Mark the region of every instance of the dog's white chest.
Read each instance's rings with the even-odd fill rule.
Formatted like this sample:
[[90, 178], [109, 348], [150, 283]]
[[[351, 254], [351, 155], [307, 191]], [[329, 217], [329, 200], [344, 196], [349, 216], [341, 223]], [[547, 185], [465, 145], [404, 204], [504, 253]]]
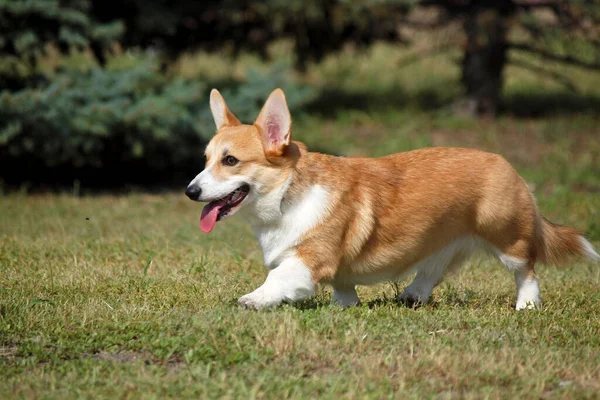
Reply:
[[268, 224], [254, 226], [253, 228], [263, 251], [265, 265], [269, 268], [274, 268], [285, 258], [291, 255], [290, 253], [305, 233], [321, 221], [327, 209], [327, 193], [326, 189], [319, 185], [315, 185], [306, 191], [302, 197], [301, 200], [281, 210], [281, 216], [276, 222]]

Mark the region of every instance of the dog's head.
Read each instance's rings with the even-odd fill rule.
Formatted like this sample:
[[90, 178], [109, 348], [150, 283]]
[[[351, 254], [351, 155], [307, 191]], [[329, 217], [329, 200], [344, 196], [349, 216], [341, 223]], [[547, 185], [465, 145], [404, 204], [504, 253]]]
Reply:
[[203, 208], [200, 225], [202, 230], [208, 233], [213, 229], [216, 222], [232, 215], [242, 208], [248, 208], [256, 214], [269, 213], [277, 201], [288, 182], [300, 149], [291, 140], [291, 118], [283, 91], [279, 89], [272, 92], [253, 125], [243, 125], [228, 108], [222, 95], [214, 88], [210, 96], [210, 107], [218, 130], [207, 146], [205, 152], [206, 160], [205, 169], [193, 179], [187, 187], [186, 194], [191, 200], [209, 203]]

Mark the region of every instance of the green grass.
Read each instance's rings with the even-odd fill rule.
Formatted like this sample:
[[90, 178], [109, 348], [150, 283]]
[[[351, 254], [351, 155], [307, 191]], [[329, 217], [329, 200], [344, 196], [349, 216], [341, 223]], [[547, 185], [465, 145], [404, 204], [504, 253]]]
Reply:
[[[158, 195], [139, 194], [86, 196], [9, 194], [0, 199], [0, 393], [12, 398], [137, 398], [192, 397], [265, 398], [364, 398], [596, 398], [600, 387], [600, 267], [585, 261], [575, 261], [562, 268], [539, 267], [544, 305], [541, 311], [514, 312], [515, 290], [512, 277], [498, 262], [476, 258], [436, 289], [431, 303], [414, 311], [393, 300], [407, 282], [358, 289], [364, 305], [344, 310], [330, 306], [330, 288], [322, 287], [315, 299], [263, 313], [240, 309], [235, 300], [260, 285], [265, 275], [258, 246], [245, 223], [235, 218], [218, 225], [216, 231], [207, 236], [197, 228], [200, 208], [179, 193]], [[598, 143], [593, 138], [594, 127], [584, 124], [570, 136], [552, 135], [553, 131], [569, 124], [568, 120], [534, 121], [504, 120], [447, 124], [443, 129], [433, 117], [401, 111], [371, 119], [357, 112], [346, 112], [336, 122], [318, 117], [302, 117], [296, 125], [296, 136], [317, 147], [352, 154], [376, 155], [430, 144], [466, 145], [504, 152], [534, 186], [543, 214], [588, 232], [595, 245], [600, 245], [600, 176], [597, 172]], [[530, 146], [525, 154], [514, 144], [513, 131], [527, 136]], [[365, 140], [365, 128], [378, 133]]]
[[[515, 290], [513, 276], [494, 260], [475, 258], [435, 290], [432, 302], [416, 310], [394, 301], [407, 282], [358, 288], [363, 305], [345, 310], [330, 306], [331, 290], [324, 286], [313, 300], [260, 313], [238, 308], [236, 299], [258, 287], [266, 276], [259, 248], [248, 227], [237, 217], [222, 223], [208, 236], [197, 228], [201, 207], [187, 200], [182, 193], [111, 195], [33, 195], [15, 193], [0, 195], [0, 398], [392, 398], [598, 398], [600, 387], [600, 265], [576, 260], [561, 268], [539, 266], [544, 306], [540, 311], [514, 312]], [[369, 54], [343, 53], [309, 70], [306, 80], [323, 91], [319, 101], [305, 114], [294, 113], [294, 136], [314, 149], [338, 154], [375, 156], [431, 145], [446, 145], [474, 147], [503, 154], [531, 184], [543, 214], [555, 222], [568, 224], [586, 232], [597, 249], [600, 245], [600, 118], [584, 106], [579, 113], [563, 112], [568, 96], [555, 83], [510, 67], [505, 94], [510, 104], [509, 113], [496, 120], [474, 121], [453, 116], [448, 104], [459, 92], [457, 67], [446, 58], [434, 57], [391, 74], [390, 70], [407, 54], [407, 50], [376, 46]], [[188, 76], [207, 75], [201, 68], [225, 75], [212, 78], [242, 77], [244, 68], [217, 57], [201, 57], [202, 63], [193, 57], [182, 61], [180, 73]], [[600, 76], [565, 68], [592, 103], [600, 86]], [[530, 107], [532, 102], [553, 110], [541, 118], [514, 118], [520, 106]], [[544, 103], [544, 93], [558, 93], [555, 103]], [[256, 59], [244, 63], [261, 65]]]
[[[211, 236], [202, 234], [196, 224], [201, 209], [179, 194], [157, 195], [138, 194], [120, 197], [21, 196], [11, 195], [1, 199], [0, 282], [0, 392], [10, 397], [104, 397], [233, 397], [367, 397], [556, 398], [594, 398], [600, 388], [600, 322], [597, 312], [600, 301], [600, 267], [577, 261], [564, 268], [539, 268], [544, 302], [542, 311], [515, 312], [513, 278], [497, 262], [475, 259], [435, 291], [432, 303], [414, 311], [393, 301], [397, 290], [392, 284], [360, 289], [363, 306], [344, 310], [329, 305], [330, 291], [324, 287], [313, 300], [263, 313], [239, 309], [235, 299], [259, 285], [265, 275], [259, 250], [247, 227], [236, 218], [221, 224]], [[577, 215], [569, 201], [551, 196], [557, 208]], [[600, 208], [598, 197], [587, 199], [597, 212]]]

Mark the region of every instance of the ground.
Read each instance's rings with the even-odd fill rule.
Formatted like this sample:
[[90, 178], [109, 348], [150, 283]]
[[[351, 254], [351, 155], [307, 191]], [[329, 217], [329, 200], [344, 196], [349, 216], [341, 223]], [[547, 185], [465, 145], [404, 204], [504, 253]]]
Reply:
[[[431, 303], [414, 310], [395, 300], [408, 281], [358, 289], [363, 305], [347, 309], [330, 306], [331, 289], [323, 286], [314, 299], [262, 313], [239, 308], [237, 298], [260, 285], [266, 275], [258, 246], [247, 225], [235, 217], [220, 224], [207, 236], [198, 227], [201, 206], [186, 199], [182, 190], [160, 194], [86, 194], [78, 189], [72, 193], [28, 195], [24, 192], [0, 195], [0, 393], [9, 398], [317, 398], [597, 398], [600, 388], [600, 265], [577, 259], [562, 267], [538, 266], [543, 302], [543, 309], [516, 312], [514, 278], [496, 261], [476, 257], [435, 290]], [[571, 225], [586, 233], [597, 250], [600, 246], [600, 121], [593, 111], [598, 97], [588, 97], [574, 113], [569, 98], [528, 95], [528, 89], [513, 85], [519, 71], [508, 72], [507, 113], [497, 120], [473, 121], [454, 116], [433, 89], [441, 85], [452, 93], [457, 71], [429, 59], [428, 80], [433, 90], [414, 87], [409, 70], [396, 82], [386, 81], [377, 67], [382, 50], [375, 49], [369, 59], [348, 55], [361, 75], [333, 89], [324, 84], [330, 76], [344, 76], [343, 63], [326, 62], [319, 71], [309, 71], [309, 78], [329, 91], [311, 111], [294, 115], [294, 136], [314, 149], [338, 154], [375, 156], [431, 145], [460, 145], [502, 153], [524, 177], [536, 195], [542, 213], [554, 222]], [[541, 80], [536, 88], [552, 92], [554, 86]], [[543, 106], [538, 116], [535, 107], [542, 99], [557, 101]], [[584, 91], [599, 79], [578, 81]], [[375, 89], [363, 90], [361, 82]]]

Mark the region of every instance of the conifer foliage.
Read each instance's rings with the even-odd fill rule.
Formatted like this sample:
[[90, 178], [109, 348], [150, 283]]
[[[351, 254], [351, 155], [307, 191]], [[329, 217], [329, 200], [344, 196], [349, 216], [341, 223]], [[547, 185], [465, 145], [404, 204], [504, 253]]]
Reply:
[[[94, 68], [87, 71], [69, 71], [59, 74], [46, 84], [14, 92], [4, 91], [0, 96], [0, 169], [4, 178], [10, 182], [40, 178], [46, 181], [53, 179], [54, 171], [60, 171], [60, 180], [67, 182], [82, 175], [95, 179], [102, 173], [117, 173], [108, 184], [119, 183], [119, 179], [147, 180], [149, 175], [161, 174], [167, 181], [170, 172], [190, 173], [186, 169], [199, 170], [203, 161], [203, 146], [214, 133], [214, 123], [208, 107], [208, 87], [200, 81], [187, 81], [181, 78], [167, 78], [156, 71], [158, 67], [148, 62], [131, 69], [113, 70]], [[246, 122], [252, 122], [269, 92], [277, 87], [287, 90], [290, 107], [300, 107], [312, 98], [313, 91], [290, 83], [288, 65], [277, 64], [265, 72], [249, 71], [247, 81], [223, 91], [239, 118]]]
[[[134, 164], [145, 176], [147, 171], [171, 172], [180, 166], [201, 164], [203, 143], [213, 134], [213, 125], [206, 101], [211, 84], [197, 79], [186, 81], [170, 74], [170, 65], [181, 53], [199, 50], [207, 51], [227, 49], [233, 56], [243, 51], [256, 53], [268, 60], [270, 43], [284, 39], [292, 43], [296, 68], [301, 71], [347, 45], [365, 47], [379, 40], [410, 45], [411, 38], [400, 27], [405, 26], [428, 30], [462, 25], [463, 36], [453, 41], [464, 52], [460, 63], [465, 112], [474, 115], [494, 115], [500, 110], [504, 68], [510, 63], [556, 80], [574, 92], [570, 78], [546, 66], [545, 62], [564, 64], [595, 71], [600, 70], [599, 32], [600, 10], [598, 0], [574, 0], [569, 2], [554, 0], [263, 0], [0, 0], [0, 180], [15, 181], [40, 176], [39, 171], [48, 172], [52, 179], [67, 171], [65, 177], [78, 176], [83, 169], [99, 171], [131, 171]], [[270, 71], [248, 73], [245, 81], [218, 84], [231, 106], [243, 120], [252, 121], [265, 97], [274, 87], [284, 87], [290, 107], [297, 111], [312, 98], [312, 91], [293, 84], [288, 73], [290, 66], [275, 65]], [[65, 53], [84, 50], [87, 62], [41, 66], [40, 61], [50, 48]], [[126, 67], [111, 65], [111, 55], [131, 51], [140, 57]], [[415, 9], [436, 11], [419, 16]], [[425, 48], [423, 57], [436, 53]], [[400, 67], [390, 66], [390, 74]]]
[[[159, 58], [151, 56], [141, 56], [128, 68], [107, 67], [104, 58], [110, 46], [120, 40], [124, 25], [119, 19], [104, 19], [101, 24], [94, 19], [92, 2], [85, 0], [40, 1], [0, 0], [0, 161], [0, 179], [10, 183], [41, 180], [46, 184], [71, 182], [75, 179], [88, 179], [84, 184], [120, 184], [126, 181], [150, 183], [153, 176], [168, 181], [177, 171], [188, 174], [190, 169], [197, 171], [203, 164], [203, 146], [214, 133], [214, 123], [208, 109], [208, 84], [197, 79], [190, 81], [161, 72]], [[295, 86], [289, 76], [290, 65], [277, 64], [267, 71], [249, 71], [246, 80], [225, 88], [224, 93], [242, 120], [249, 122], [258, 114], [260, 106], [273, 88], [282, 87], [287, 91], [290, 106], [299, 107], [311, 98], [312, 90]], [[91, 65], [77, 65], [41, 72], [37, 61], [47, 50], [49, 45], [66, 52], [76, 49], [90, 50], [94, 56]]]
[[96, 49], [98, 54], [102, 54], [102, 49], [113, 41], [120, 38], [124, 31], [124, 26], [121, 21], [116, 19], [103, 23], [99, 23], [90, 18], [91, 0], [0, 0], [0, 86], [4, 88], [19, 88], [28, 83], [27, 78], [33, 74], [38, 59], [44, 52], [48, 44], [52, 43], [64, 52], [74, 48], [91, 48]]

